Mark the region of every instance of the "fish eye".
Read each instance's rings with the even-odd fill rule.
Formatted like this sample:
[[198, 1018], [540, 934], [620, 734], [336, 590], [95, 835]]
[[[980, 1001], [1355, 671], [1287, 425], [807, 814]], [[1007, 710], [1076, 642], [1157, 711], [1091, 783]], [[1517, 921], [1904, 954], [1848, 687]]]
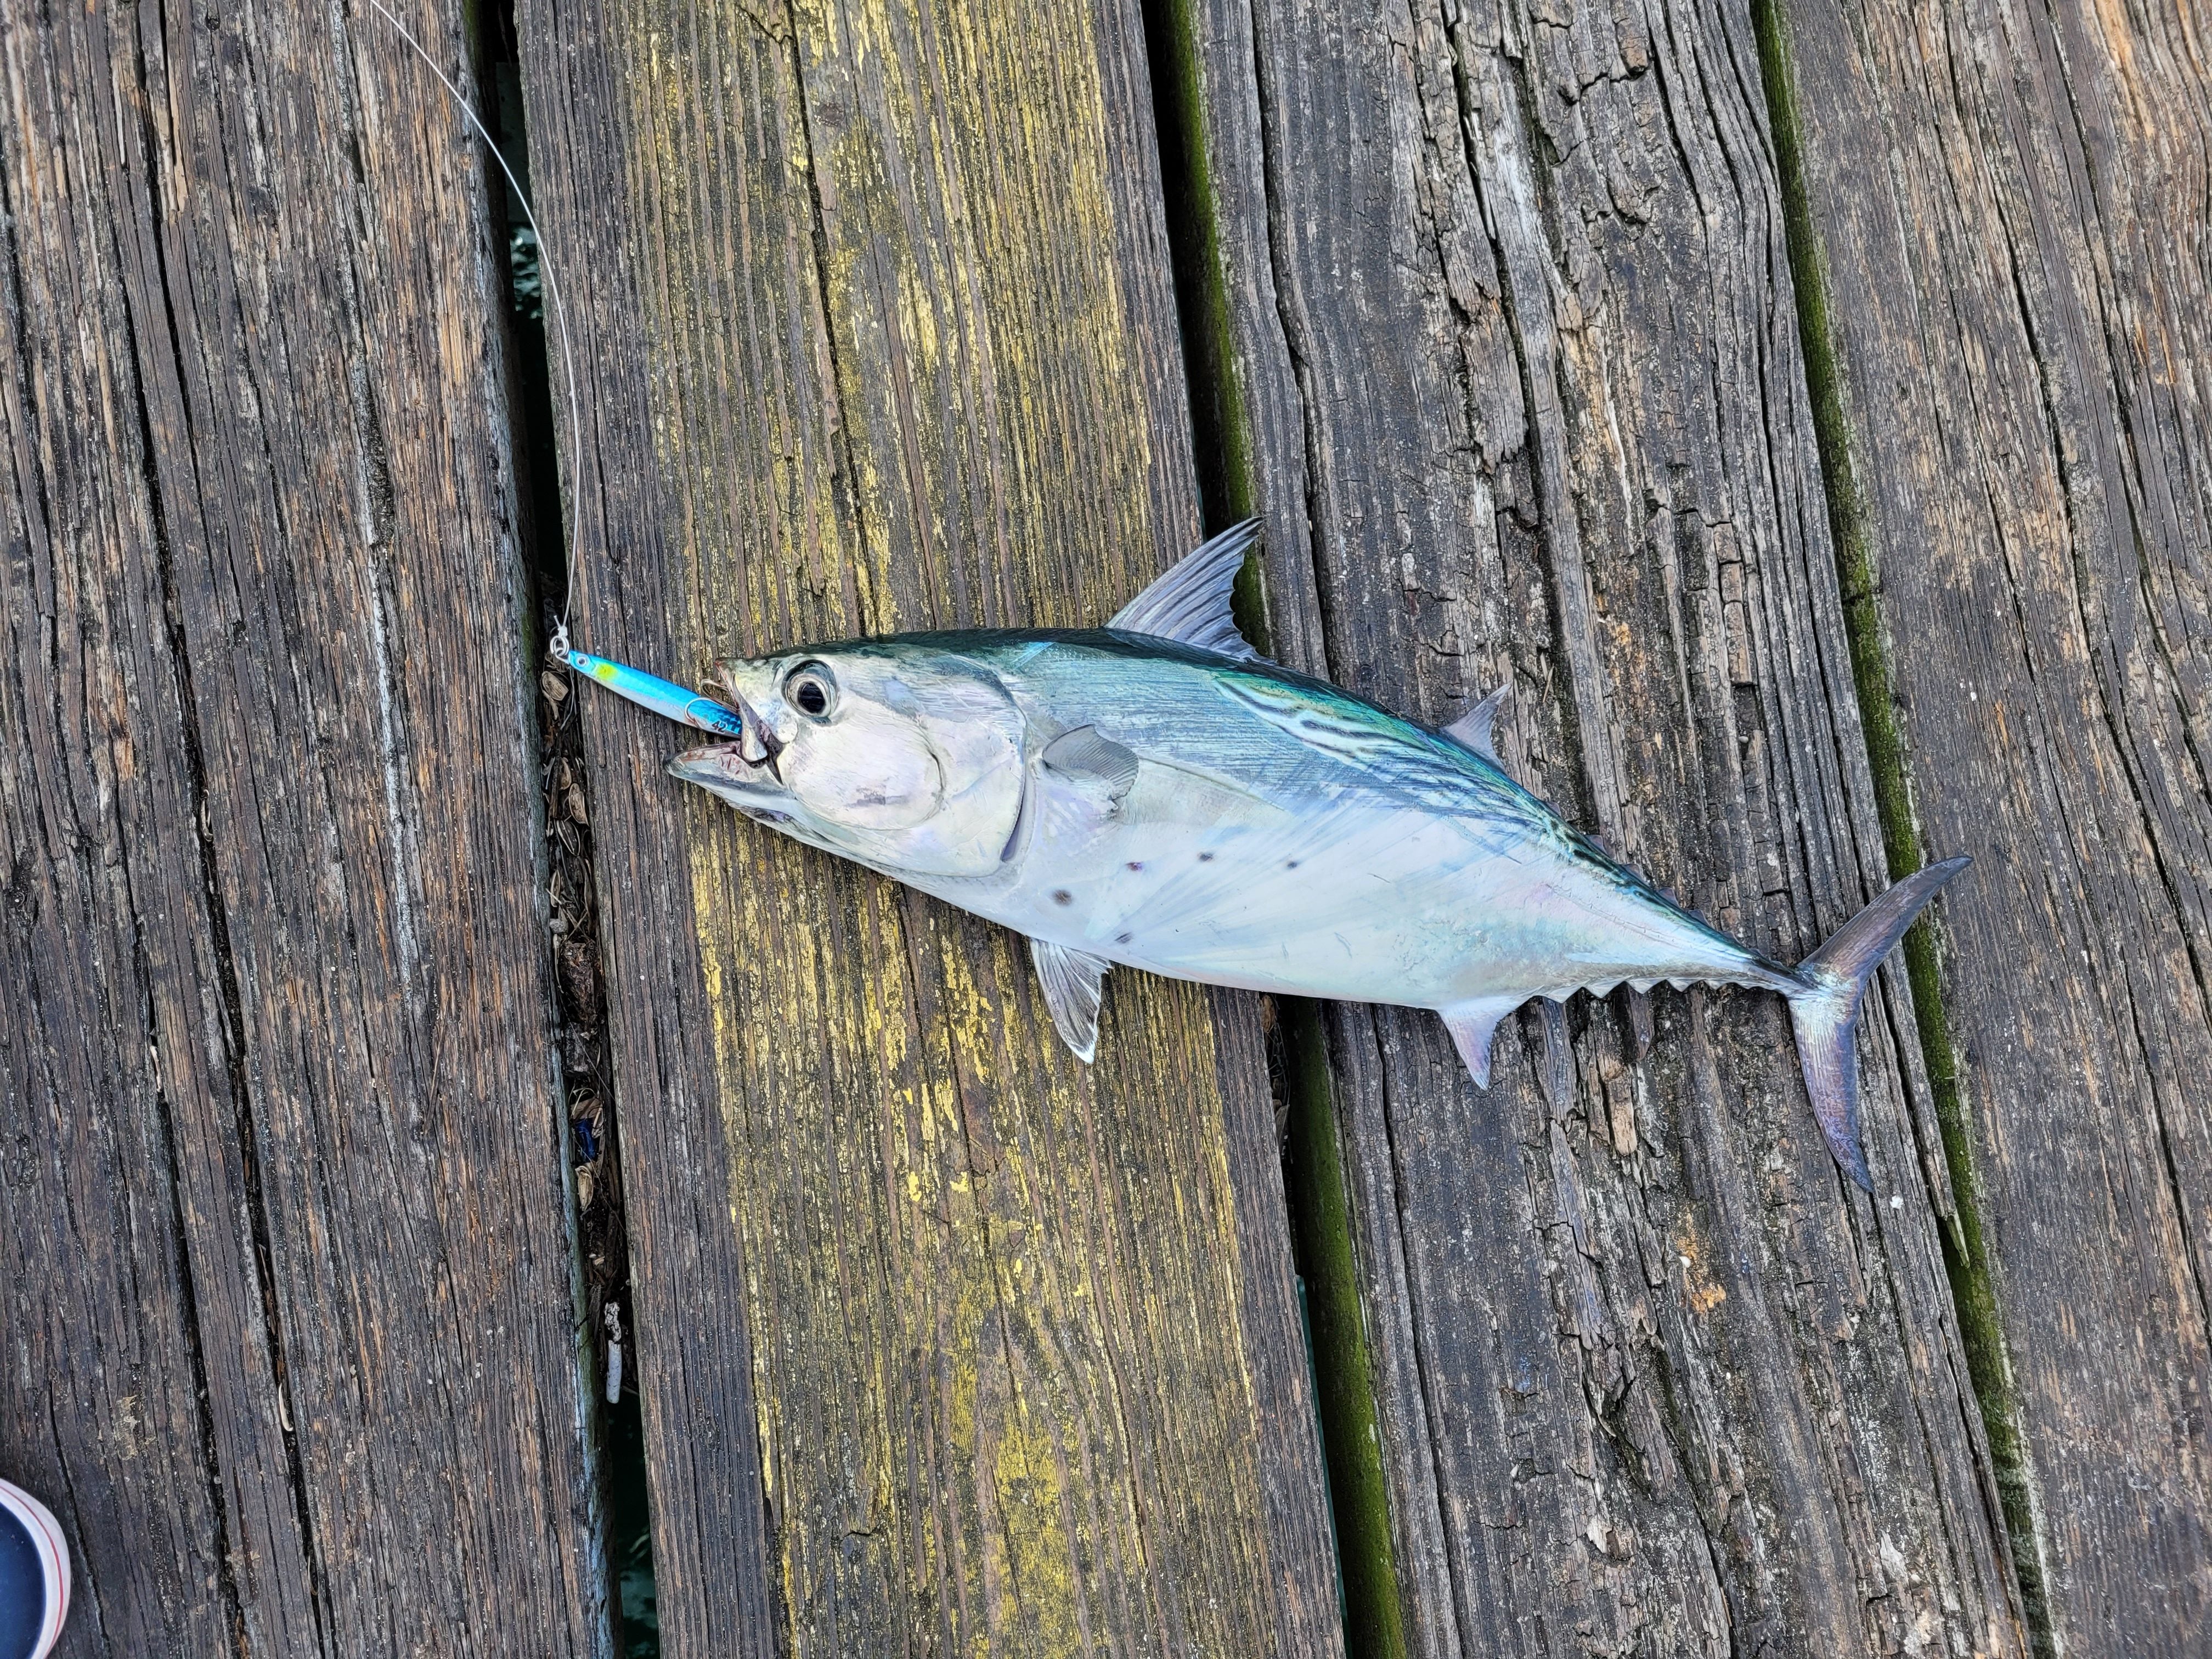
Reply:
[[819, 662], [807, 662], [794, 669], [785, 679], [782, 690], [785, 700], [811, 720], [825, 720], [834, 709], [836, 695], [836, 681], [826, 666]]

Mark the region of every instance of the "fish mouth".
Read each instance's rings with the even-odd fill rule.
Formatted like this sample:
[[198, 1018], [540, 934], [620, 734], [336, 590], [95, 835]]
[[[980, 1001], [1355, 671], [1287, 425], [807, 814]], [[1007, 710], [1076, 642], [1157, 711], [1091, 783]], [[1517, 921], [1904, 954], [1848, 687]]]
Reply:
[[758, 822], [775, 823], [790, 822], [789, 793], [776, 774], [775, 752], [770, 751], [758, 763], [748, 758], [744, 750], [753, 745], [744, 740], [707, 745], [684, 752], [667, 763], [667, 773], [675, 778], [702, 787]]

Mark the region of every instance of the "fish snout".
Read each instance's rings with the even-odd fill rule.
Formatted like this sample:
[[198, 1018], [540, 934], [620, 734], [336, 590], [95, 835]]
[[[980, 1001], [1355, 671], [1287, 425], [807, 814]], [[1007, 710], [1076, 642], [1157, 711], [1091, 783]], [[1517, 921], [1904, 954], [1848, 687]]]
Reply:
[[757, 763], [747, 757], [748, 741], [741, 738], [738, 741], [706, 745], [685, 751], [667, 763], [669, 775], [705, 788], [755, 817], [783, 817], [789, 795], [773, 769], [771, 756]]

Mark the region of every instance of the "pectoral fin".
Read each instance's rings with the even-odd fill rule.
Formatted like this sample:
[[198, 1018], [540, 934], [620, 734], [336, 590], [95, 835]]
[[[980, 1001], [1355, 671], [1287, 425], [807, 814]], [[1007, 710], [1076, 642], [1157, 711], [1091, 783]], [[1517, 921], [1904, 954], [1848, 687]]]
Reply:
[[1065, 846], [1082, 846], [1120, 816], [1125, 799], [1137, 780], [1139, 763], [1133, 752], [1086, 726], [1063, 733], [1042, 751], [1032, 787], [1040, 830], [1048, 839]]
[[1115, 810], [1138, 777], [1138, 762], [1134, 752], [1100, 734], [1095, 726], [1085, 726], [1063, 732], [1041, 752], [1040, 765], [1055, 784], [1091, 795], [1105, 811]]
[[1451, 1006], [1439, 1012], [1476, 1086], [1486, 1089], [1489, 1082], [1492, 1036], [1498, 1022], [1526, 999], [1479, 999]]
[[1102, 958], [1073, 948], [1035, 938], [1030, 939], [1035, 967], [1058, 1034], [1078, 1057], [1087, 1064], [1094, 1060], [1104, 976], [1110, 964]]
[[1086, 726], [1061, 733], [1042, 750], [1030, 774], [1013, 828], [1000, 855], [1006, 862], [1026, 851], [1033, 835], [1041, 836], [1063, 849], [1082, 847], [1120, 816], [1124, 800], [1137, 780], [1139, 763], [1133, 752]]

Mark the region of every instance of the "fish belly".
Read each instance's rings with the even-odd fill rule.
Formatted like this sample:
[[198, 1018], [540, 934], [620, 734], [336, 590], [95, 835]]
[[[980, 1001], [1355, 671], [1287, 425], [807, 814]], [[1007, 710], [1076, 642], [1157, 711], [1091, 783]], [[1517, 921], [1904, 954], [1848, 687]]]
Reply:
[[1296, 814], [1187, 775], [1141, 781], [1127, 812], [1091, 835], [1042, 838], [1024, 860], [1018, 880], [984, 905], [945, 894], [1029, 934], [1162, 975], [1273, 993], [1440, 1008], [1476, 999], [1557, 994], [1631, 978], [1743, 978], [1759, 959], [1662, 905], [1623, 889], [1555, 840], [1510, 825], [1409, 808], [1322, 802]]

